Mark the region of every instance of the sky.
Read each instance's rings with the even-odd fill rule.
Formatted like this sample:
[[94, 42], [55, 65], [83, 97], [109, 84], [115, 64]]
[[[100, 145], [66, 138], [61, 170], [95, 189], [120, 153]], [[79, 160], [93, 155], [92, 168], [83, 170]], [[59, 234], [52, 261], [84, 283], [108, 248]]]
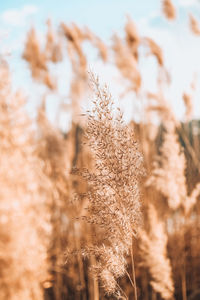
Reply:
[[[195, 108], [194, 117], [200, 117], [200, 108], [198, 95], [200, 95], [200, 54], [200, 38], [191, 34], [188, 25], [188, 13], [193, 13], [196, 18], [200, 20], [200, 0], [174, 0], [173, 2], [177, 10], [177, 18], [174, 22], [170, 22], [163, 17], [161, 10], [161, 0], [56, 0], [7, 0], [5, 1], [0, 1], [0, 41], [1, 45], [0, 50], [2, 54], [9, 54], [14, 83], [26, 90], [27, 86], [29, 87], [28, 79], [28, 74], [21, 60], [21, 55], [27, 31], [33, 24], [41, 35], [46, 29], [46, 20], [51, 17], [52, 23], [56, 25], [63, 21], [68, 24], [74, 22], [81, 26], [86, 25], [90, 28], [105, 41], [109, 44], [112, 33], [117, 32], [122, 35], [127, 15], [131, 16], [137, 26], [139, 33], [143, 36], [148, 36], [153, 38], [164, 50], [164, 55], [166, 66], [172, 75], [172, 83], [168, 93], [169, 98], [177, 114], [180, 119], [184, 112], [184, 107], [181, 98], [182, 92], [189, 90], [189, 86], [195, 75], [197, 79], [197, 89], [194, 98]], [[91, 65], [91, 68], [110, 83], [111, 92], [116, 96], [118, 92], [116, 87], [117, 83], [117, 79], [113, 79], [113, 69], [110, 67], [105, 70], [99, 62], [95, 62], [95, 65]], [[154, 86], [151, 74], [155, 72], [153, 62], [144, 60], [143, 67], [146, 87], [151, 90]], [[52, 119], [54, 108], [50, 104], [49, 111]], [[127, 99], [124, 103], [124, 109], [129, 105], [131, 100]]]

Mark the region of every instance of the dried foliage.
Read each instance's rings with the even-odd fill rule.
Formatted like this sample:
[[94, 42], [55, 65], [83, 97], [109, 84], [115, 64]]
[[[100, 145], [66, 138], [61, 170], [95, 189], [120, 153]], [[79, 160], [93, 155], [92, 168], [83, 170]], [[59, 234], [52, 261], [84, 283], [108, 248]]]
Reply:
[[1, 60], [0, 71], [0, 79], [1, 83], [0, 94], [0, 112], [1, 116], [0, 131], [1, 140], [0, 149], [0, 159], [1, 163], [0, 178], [1, 183], [0, 202], [0, 233], [1, 237], [0, 246], [0, 274], [1, 280], [0, 287], [0, 297], [2, 300], [7, 299], [43, 299], [43, 291], [42, 286], [48, 279], [48, 266], [47, 255], [49, 240], [51, 232], [50, 219], [50, 212], [48, 199], [51, 185], [44, 172], [43, 163], [36, 155], [36, 142], [31, 127], [30, 121], [24, 110], [24, 100], [20, 93], [13, 94], [11, 90], [10, 76], [7, 64]]
[[[199, 135], [200, 121], [192, 120], [194, 91], [193, 82], [188, 91], [183, 87], [182, 95], [185, 106], [184, 124], [178, 120], [168, 101], [170, 84], [173, 79], [165, 64], [164, 51], [155, 40], [140, 34], [134, 21], [128, 16], [122, 35], [115, 33], [109, 46], [89, 28], [63, 22], [56, 28], [48, 19], [46, 35], [39, 35], [34, 27], [28, 31], [22, 57], [27, 62], [34, 85], [29, 94], [34, 95], [38, 84], [45, 87], [38, 98], [39, 107], [32, 121], [26, 111], [27, 103], [22, 93], [13, 91], [8, 64], [2, 59], [0, 63], [0, 170], [0, 299], [45, 300], [129, 299], [140, 300], [171, 299], [199, 300], [200, 261], [199, 257], [200, 209], [199, 203], [200, 189], [200, 148]], [[128, 91], [138, 111], [134, 110], [133, 120], [137, 116], [138, 122], [126, 123], [121, 110], [117, 108], [106, 86], [102, 88], [98, 79], [93, 74], [89, 79], [90, 53], [88, 46], [95, 54], [102, 68], [111, 64], [115, 79], [120, 74], [119, 82], [125, 95]], [[149, 55], [154, 58], [152, 62], [156, 68], [149, 76], [155, 76], [155, 88], [146, 87], [142, 69]], [[50, 122], [48, 116], [48, 102], [51, 96], [58, 101], [57, 124]], [[172, 1], [162, 1], [164, 15], [170, 20], [176, 19], [176, 11]], [[68, 81], [56, 70], [68, 60], [71, 65], [71, 75]], [[81, 111], [82, 101], [87, 99], [90, 91], [94, 99], [86, 113]], [[190, 14], [190, 28], [197, 36], [200, 32], [198, 21]], [[60, 131], [58, 124], [68, 122], [72, 121], [67, 131]], [[62, 78], [66, 84], [66, 93], [62, 91], [63, 85]], [[63, 120], [63, 112], [68, 117]]]
[[193, 106], [192, 95], [187, 93], [184, 93], [183, 95], [183, 99], [186, 109], [185, 115], [186, 119], [186, 120], [190, 120], [192, 116], [193, 112]]
[[115, 62], [120, 72], [124, 78], [129, 80], [130, 84], [130, 87], [133, 91], [138, 92], [141, 86], [141, 78], [140, 73], [138, 69], [137, 59], [136, 59], [135, 55], [132, 54], [132, 50], [124, 43], [121, 40], [116, 34], [113, 38], [113, 48], [115, 56]]
[[23, 58], [29, 63], [32, 75], [33, 78], [43, 83], [51, 90], [57, 89], [56, 88], [55, 79], [51, 76], [49, 72], [48, 63], [50, 60], [54, 62], [58, 62], [61, 58], [60, 49], [60, 47], [57, 43], [55, 46], [53, 38], [53, 34], [51, 30], [50, 23], [48, 23], [49, 25], [46, 48], [45, 50], [41, 49], [41, 48], [35, 29], [33, 28], [30, 30], [27, 36], [27, 39], [23, 55]]
[[92, 77], [92, 81], [94, 85], [96, 93], [96, 97], [93, 110], [89, 113], [86, 133], [89, 145], [95, 158], [96, 173], [91, 173], [86, 171], [82, 174], [88, 182], [90, 189], [86, 196], [89, 202], [88, 213], [86, 219], [89, 223], [95, 224], [101, 228], [103, 235], [107, 235], [106, 239], [101, 245], [94, 246], [83, 252], [95, 256], [97, 263], [93, 268], [96, 275], [100, 280], [107, 294], [114, 294], [119, 295], [120, 291], [117, 284], [117, 279], [125, 274], [126, 270], [126, 255], [131, 253], [133, 238], [136, 235], [141, 222], [139, 183], [139, 179], [142, 174], [142, 157], [138, 149], [138, 145], [135, 141], [134, 132], [127, 126], [123, 122], [122, 115], [120, 111], [113, 115], [113, 103], [110, 95], [106, 87], [102, 89], [97, 78]]
[[187, 191], [186, 172], [186, 161], [184, 153], [180, 145], [176, 131], [174, 122], [169, 122], [165, 124], [165, 128], [164, 141], [160, 150], [160, 156], [158, 156], [156, 161], [154, 161], [152, 173], [146, 183], [147, 186], [153, 186], [159, 191], [167, 198], [168, 204], [171, 209], [175, 210], [182, 206], [186, 215], [187, 215], [192, 208], [196, 202], [199, 195], [199, 185], [198, 183], [190, 195], [189, 196]]
[[144, 37], [146, 38], [143, 38], [143, 41], [145, 45], [149, 48], [150, 54], [152, 54], [156, 58], [159, 65], [162, 66], [164, 65], [163, 53], [161, 47], [152, 39], [148, 37]]
[[162, 221], [158, 217], [155, 207], [150, 204], [148, 210], [149, 228], [148, 232], [141, 231], [140, 235], [141, 241], [140, 245], [141, 249], [141, 254], [143, 258], [142, 264], [148, 268], [151, 276], [152, 277], [151, 284], [153, 288], [156, 292], [160, 293], [163, 299], [173, 299], [174, 287], [172, 276], [172, 270], [169, 259], [167, 256], [167, 243], [168, 239], [167, 234], [165, 231], [165, 227]]
[[168, 204], [171, 209], [176, 209], [183, 203], [186, 193], [186, 189], [185, 172], [186, 164], [185, 160], [184, 153], [181, 152], [181, 148], [175, 131], [175, 127], [173, 123], [169, 123], [167, 126], [162, 147], [160, 151], [161, 153], [157, 160], [154, 162], [154, 166], [151, 177], [147, 180], [147, 185], [151, 185], [155, 187], [159, 191], [167, 198]]
[[171, 0], [163, 0], [162, 4], [163, 6], [163, 12], [167, 19], [172, 20], [174, 20], [176, 17], [176, 11], [174, 6]]
[[198, 37], [200, 34], [200, 25], [197, 19], [191, 14], [189, 16], [189, 22], [190, 28], [193, 34], [197, 35]]
[[137, 30], [136, 26], [130, 17], [128, 17], [128, 20], [125, 26], [126, 40], [127, 44], [131, 50], [132, 54], [135, 58], [137, 61], [138, 59], [138, 48], [140, 44], [140, 39], [139, 34]]

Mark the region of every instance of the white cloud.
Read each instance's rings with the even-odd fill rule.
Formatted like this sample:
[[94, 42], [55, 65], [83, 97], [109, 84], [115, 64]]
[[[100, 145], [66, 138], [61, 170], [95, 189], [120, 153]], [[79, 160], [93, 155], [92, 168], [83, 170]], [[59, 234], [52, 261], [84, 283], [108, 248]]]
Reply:
[[[159, 18], [156, 14], [139, 20], [137, 24], [141, 35], [150, 37], [158, 43], [161, 47], [163, 49], [165, 65], [171, 76], [172, 81], [171, 84], [165, 92], [167, 98], [171, 103], [178, 118], [182, 118], [185, 110], [182, 99], [182, 93], [190, 91], [190, 85], [196, 73], [198, 79], [197, 84], [197, 89], [194, 97], [195, 117], [200, 117], [200, 110], [198, 102], [198, 94], [200, 90], [200, 64], [199, 60], [200, 46], [198, 38], [190, 32], [188, 25], [185, 21], [184, 16], [180, 19], [179, 23], [174, 23], [166, 22], [166, 19]], [[156, 73], [154, 70], [150, 61], [151, 57], [147, 58], [145, 58], [144, 63], [140, 58], [140, 64], [143, 62], [141, 66], [143, 83], [146, 89], [155, 92], [156, 90], [156, 86], [153, 79], [156, 78]], [[196, 7], [199, 2], [200, 5], [200, 0], [179, 0], [188, 11], [186, 6]], [[181, 33], [184, 32], [184, 35]]]
[[180, 6], [188, 7], [191, 6], [195, 5], [200, 1], [196, 0], [179, 0]]
[[34, 5], [26, 5], [20, 9], [10, 10], [8, 10], [2, 13], [1, 18], [1, 19], [5, 24], [15, 26], [21, 26], [25, 25], [26, 19], [30, 16], [34, 15], [37, 12], [38, 8]]

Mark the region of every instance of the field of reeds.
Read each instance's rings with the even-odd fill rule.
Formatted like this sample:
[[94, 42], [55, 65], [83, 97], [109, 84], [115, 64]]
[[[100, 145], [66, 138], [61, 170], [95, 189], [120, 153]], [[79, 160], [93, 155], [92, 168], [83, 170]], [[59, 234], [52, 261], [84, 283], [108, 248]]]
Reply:
[[[13, 78], [9, 62], [9, 55], [1, 55], [0, 68], [0, 290], [0, 300], [96, 300], [100, 299], [169, 300], [200, 300], [200, 121], [193, 118], [193, 99], [197, 83], [192, 77], [187, 91], [183, 85], [182, 100], [185, 106], [185, 113], [182, 119], [176, 117], [167, 95], [171, 84], [171, 75], [165, 64], [164, 51], [156, 41], [147, 36], [141, 36], [139, 28], [132, 18], [128, 16], [122, 34], [115, 33], [107, 44], [89, 28], [65, 22], [56, 27], [51, 19], [47, 21], [46, 33], [41, 36], [36, 27], [29, 28], [21, 57], [31, 77], [32, 87], [28, 96], [23, 93], [23, 83], [21, 91], [13, 88]], [[109, 83], [89, 66], [92, 59], [98, 59], [102, 69], [112, 65], [113, 76], [118, 78], [123, 88], [118, 100], [110, 94]], [[155, 76], [156, 94], [144, 86], [142, 67], [151, 58], [157, 70], [149, 76]], [[162, 13], [171, 26], [176, 22], [178, 10], [170, 0], [162, 0]], [[188, 27], [196, 39], [200, 39], [200, 24], [193, 15], [189, 15]], [[127, 94], [132, 100], [132, 116], [129, 122], [120, 106]], [[54, 123], [50, 121], [47, 114], [49, 100], [57, 101]], [[37, 98], [37, 110], [33, 117], [27, 108], [32, 98]], [[70, 79], [66, 80], [58, 70], [65, 64], [70, 68]]]

